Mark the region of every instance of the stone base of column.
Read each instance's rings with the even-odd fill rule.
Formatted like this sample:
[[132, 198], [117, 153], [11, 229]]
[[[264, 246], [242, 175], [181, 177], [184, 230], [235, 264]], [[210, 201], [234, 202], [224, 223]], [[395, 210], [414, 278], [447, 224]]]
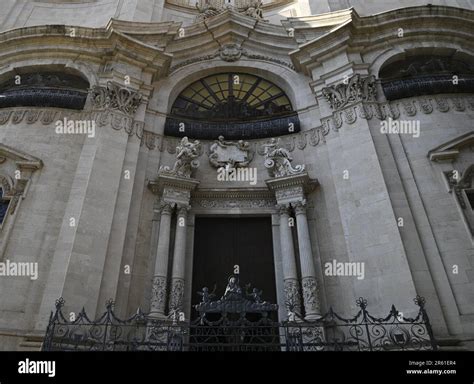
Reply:
[[314, 277], [304, 277], [302, 280], [303, 295], [305, 311], [306, 315], [304, 320], [312, 321], [316, 320], [322, 317], [321, 314], [319, 296], [319, 289], [317, 279]]
[[184, 279], [180, 278], [172, 278], [170, 295], [169, 308], [169, 313], [171, 316], [173, 312], [179, 312], [183, 310], [184, 287], [185, 283]]
[[298, 280], [294, 278], [289, 278], [284, 280], [285, 303], [286, 309], [287, 307], [288, 312], [292, 312], [296, 314], [295, 322], [302, 319], [301, 304], [301, 299], [299, 285]]
[[166, 319], [165, 312], [165, 308], [167, 292], [167, 278], [163, 276], [154, 276], [152, 286], [152, 292], [150, 308], [150, 312], [149, 316], [155, 319]]

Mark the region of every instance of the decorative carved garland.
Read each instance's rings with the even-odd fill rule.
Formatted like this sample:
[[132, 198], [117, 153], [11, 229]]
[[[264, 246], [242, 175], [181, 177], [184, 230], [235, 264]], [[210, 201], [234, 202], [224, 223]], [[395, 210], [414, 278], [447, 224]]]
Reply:
[[333, 130], [337, 131], [341, 127], [343, 123], [352, 124], [359, 118], [370, 120], [374, 117], [380, 120], [384, 120], [388, 117], [397, 120], [400, 116], [402, 110], [405, 115], [411, 117], [415, 116], [419, 111], [425, 114], [430, 114], [435, 110], [444, 113], [448, 112], [451, 108], [455, 111], [460, 112], [464, 112], [467, 110], [474, 111], [474, 97], [456, 97], [434, 96], [432, 97], [418, 97], [414, 98], [382, 103], [372, 102], [360, 102], [334, 112], [330, 117], [322, 119], [323, 133], [330, 124]]

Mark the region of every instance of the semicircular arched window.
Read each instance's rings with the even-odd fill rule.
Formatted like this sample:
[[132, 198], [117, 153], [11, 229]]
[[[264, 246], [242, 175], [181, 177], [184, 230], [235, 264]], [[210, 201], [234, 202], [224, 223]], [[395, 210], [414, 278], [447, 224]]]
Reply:
[[166, 122], [165, 134], [178, 137], [187, 136], [200, 139], [214, 139], [221, 135], [229, 139], [257, 138], [283, 135], [299, 131], [299, 121], [288, 97], [278, 86], [260, 77], [248, 74], [236, 73], [221, 73], [198, 80], [187, 87], [176, 99]]
[[72, 109], [79, 110], [83, 110], [88, 94], [89, 82], [76, 74], [51, 71], [25, 72], [20, 71], [4, 81], [0, 83], [0, 108], [15, 107], [51, 107]]
[[408, 97], [446, 93], [470, 93], [474, 92], [474, 59], [470, 57], [463, 60], [458, 58], [443, 56], [433, 56], [418, 55], [400, 59], [383, 66], [379, 72], [379, 76], [383, 90], [387, 100], [394, 100]]

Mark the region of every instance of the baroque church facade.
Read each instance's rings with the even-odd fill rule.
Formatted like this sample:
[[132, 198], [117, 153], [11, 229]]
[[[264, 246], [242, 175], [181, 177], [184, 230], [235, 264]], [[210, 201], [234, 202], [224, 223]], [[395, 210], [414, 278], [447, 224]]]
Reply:
[[357, 312], [356, 299], [365, 297], [373, 315], [384, 316], [393, 303], [406, 317], [416, 314], [413, 298], [423, 296], [434, 334], [440, 346], [474, 349], [474, 5], [470, 0], [435, 1], [425, 6], [423, 1], [297, 0], [127, 0], [35, 1], [3, 0], [0, 21], [0, 343], [3, 350], [39, 349], [57, 298], [64, 298], [64, 313], [77, 314], [84, 307], [90, 319], [102, 315], [109, 298], [115, 301], [115, 313], [125, 319], [139, 308], [162, 320], [179, 310], [184, 319], [192, 319], [204, 286], [224, 294], [226, 280], [232, 273], [260, 288], [264, 299], [278, 305], [277, 321], [285, 321], [292, 312], [310, 322], [331, 309], [348, 316]]

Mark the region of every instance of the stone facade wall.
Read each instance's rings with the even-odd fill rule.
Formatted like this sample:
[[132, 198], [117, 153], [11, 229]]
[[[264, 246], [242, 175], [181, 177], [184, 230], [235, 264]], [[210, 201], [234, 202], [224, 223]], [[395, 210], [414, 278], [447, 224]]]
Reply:
[[[26, 26], [53, 24], [61, 24], [94, 27], [101, 27], [106, 25], [111, 18], [123, 20], [142, 22], [177, 21], [187, 25], [192, 24], [197, 13], [192, 8], [166, 4], [166, 0], [129, 0], [121, 1], [117, 0], [77, 1], [41, 1], [3, 0], [2, 5], [2, 12], [0, 16], [0, 31]], [[264, 15], [271, 22], [277, 24], [282, 20], [288, 17], [298, 17], [315, 15], [345, 9], [352, 7], [361, 15], [370, 15], [394, 9], [427, 4], [421, 0], [399, 0], [395, 2], [388, 0], [368, 3], [362, 0], [297, 0], [281, 6], [269, 8]], [[443, 5], [471, 9], [473, 4], [467, 0], [432, 0], [431, 5]]]
[[[344, 315], [354, 313], [356, 297], [367, 297], [372, 313], [384, 315], [392, 303], [409, 316], [414, 308], [412, 300], [417, 293], [426, 297], [436, 336], [472, 340], [474, 307], [473, 240], [443, 173], [453, 169], [463, 170], [473, 162], [472, 146], [462, 147], [453, 163], [438, 163], [429, 158], [430, 151], [472, 130], [474, 114], [473, 95], [456, 94], [409, 98], [387, 104], [379, 86], [377, 100], [360, 102], [336, 112], [322, 95], [322, 89], [340, 83], [345, 75], [375, 76], [390, 57], [418, 47], [408, 38], [388, 47], [378, 41], [378, 30], [363, 52], [313, 42], [298, 44], [286, 36], [284, 27], [268, 25], [254, 32], [259, 45], [249, 39], [252, 52], [262, 54], [258, 59], [245, 58], [232, 62], [215, 57], [182, 64], [186, 51], [192, 49], [205, 56], [216, 52], [216, 39], [229, 40], [226, 30], [216, 38], [207, 37], [192, 47], [205, 32], [193, 26], [183, 41], [166, 40], [162, 34], [178, 32], [167, 24], [154, 37], [171, 55], [149, 45], [141, 45], [124, 34], [116, 36], [98, 30], [82, 29], [80, 43], [55, 34], [54, 29], [29, 28], [2, 34], [6, 54], [0, 57], [0, 76], [34, 63], [74, 65], [92, 84], [104, 87], [110, 82], [123, 86], [124, 75], [130, 75], [128, 87], [143, 96], [137, 110], [130, 113], [95, 106], [90, 95], [84, 113], [98, 123], [97, 138], [55, 134], [53, 122], [44, 123], [29, 109], [16, 108], [0, 110], [0, 143], [40, 159], [44, 166], [33, 174], [30, 187], [18, 210], [3, 259], [37, 261], [40, 268], [38, 281], [21, 278], [0, 279], [0, 345], [13, 349], [12, 336], [41, 335], [56, 298], [63, 295], [71, 312], [85, 306], [91, 316], [101, 312], [108, 298], [115, 298], [118, 312], [125, 316], [135, 312], [137, 307], [149, 310], [156, 244], [152, 240], [157, 196], [146, 186], [156, 178], [160, 165], [173, 166], [178, 139], [163, 136], [165, 120], [174, 99], [188, 84], [215, 71], [242, 71], [262, 76], [280, 86], [288, 95], [301, 120], [302, 132], [281, 138], [297, 164], [305, 164], [308, 175], [320, 184], [308, 197], [308, 216], [313, 258], [317, 271], [323, 309], [333, 308]], [[136, 9], [131, 1], [123, 3], [131, 12], [117, 11], [116, 2], [97, 2], [91, 6], [104, 7], [99, 19], [87, 20], [76, 10], [92, 4], [65, 4], [63, 9], [74, 9], [79, 24], [89, 27], [103, 26], [112, 15], [123, 20], [150, 21], [143, 15], [155, 14], [158, 2], [144, 2]], [[4, 29], [50, 21], [38, 9], [53, 7], [53, 3], [5, 3], [11, 8], [3, 23]], [[201, 190], [248, 188], [248, 182], [219, 182], [207, 156], [212, 141], [204, 141], [200, 165], [195, 174]], [[385, 135], [380, 132], [380, 122], [388, 117], [420, 120], [421, 136], [416, 139], [408, 135]], [[366, 263], [365, 279], [324, 276], [324, 264], [333, 261]], [[420, 44], [436, 52], [448, 49], [474, 53], [470, 42], [450, 37], [434, 41], [420, 25]], [[253, 188], [266, 188], [267, 172], [260, 147], [267, 139], [249, 141], [254, 157], [250, 166], [258, 169], [258, 182]], [[274, 246], [279, 305], [283, 305], [281, 251]], [[193, 221], [188, 222], [186, 258], [186, 273], [189, 278], [192, 265]], [[272, 215], [275, 239], [281, 234], [277, 208], [267, 207], [255, 213]], [[221, 206], [208, 213], [256, 214], [246, 207]], [[23, 10], [38, 4], [34, 18], [27, 19]], [[465, 13], [457, 9], [465, 24], [459, 23], [459, 34], [468, 29]], [[8, 45], [17, 32], [26, 41], [14, 46]], [[42, 33], [45, 44], [38, 50], [36, 35]], [[38, 60], [27, 59], [33, 45]], [[343, 28], [334, 39], [346, 42]], [[70, 228], [70, 217], [78, 218], [77, 226]], [[403, 21], [408, 9], [395, 14]], [[72, 111], [57, 111], [74, 119]], [[452, 36], [458, 33], [447, 24], [446, 28]], [[399, 217], [405, 219], [402, 228], [396, 224]], [[188, 289], [185, 299], [189, 307], [191, 293]], [[452, 274], [454, 264], [459, 267], [459, 274]], [[239, 25], [250, 37], [249, 27]], [[273, 57], [266, 51], [274, 45]], [[237, 16], [228, 15], [230, 25]], [[142, 27], [131, 22], [130, 29]], [[41, 109], [42, 114], [56, 110]]]

